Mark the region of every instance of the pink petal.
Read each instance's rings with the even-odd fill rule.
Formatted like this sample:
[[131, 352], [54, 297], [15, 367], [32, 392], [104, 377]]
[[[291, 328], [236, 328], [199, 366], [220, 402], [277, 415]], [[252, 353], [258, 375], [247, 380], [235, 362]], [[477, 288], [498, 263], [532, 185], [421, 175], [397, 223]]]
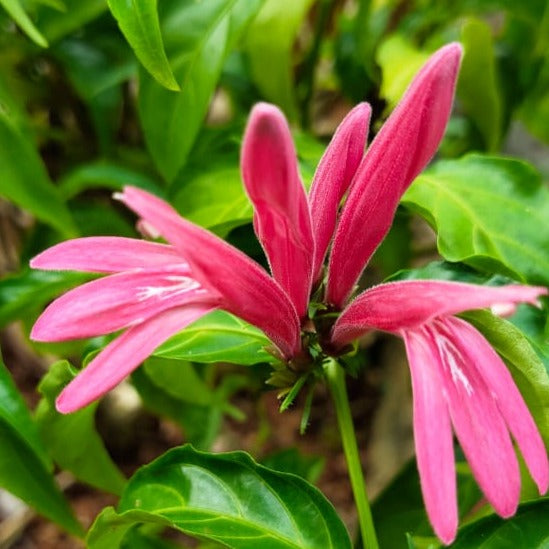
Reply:
[[549, 465], [546, 450], [543, 441], [530, 413], [507, 368], [500, 358], [481, 334], [465, 321], [457, 318], [447, 318], [444, 325], [452, 335], [457, 347], [468, 362], [476, 364], [479, 372], [495, 398], [498, 407], [521, 451], [541, 495], [547, 491], [549, 484]]
[[161, 232], [164, 237], [187, 259], [201, 283], [215, 289], [223, 298], [223, 308], [264, 331], [287, 358], [297, 353], [301, 345], [299, 322], [294, 306], [280, 286], [258, 265], [237, 249], [205, 230], [181, 218], [173, 208], [159, 198], [137, 188], [127, 187], [119, 197], [124, 203]]
[[464, 343], [460, 334], [448, 328], [452, 325], [448, 318], [434, 321], [424, 328], [425, 333], [429, 334], [432, 354], [438, 353], [440, 372], [452, 422], [458, 439], [474, 476], [486, 497], [497, 513], [504, 517], [509, 517], [515, 513], [520, 495], [520, 474], [516, 456], [507, 427], [499, 409], [491, 388], [487, 385], [476, 364], [469, 361], [469, 357], [463, 354]]
[[411, 84], [406, 93], [372, 143], [358, 169], [354, 179], [336, 231], [330, 259], [327, 292], [327, 302], [341, 309], [365, 265], [390, 228], [398, 204], [402, 195], [413, 180], [424, 168], [434, 154], [443, 135], [451, 110], [462, 50], [460, 44], [454, 43], [439, 49], [426, 63]]
[[337, 129], [318, 166], [310, 191], [309, 198], [313, 229], [316, 244], [314, 268], [314, 281], [318, 279], [328, 247], [333, 235], [340, 203], [352, 180], [364, 154], [371, 112], [371, 106], [367, 103], [361, 103], [351, 110]]
[[254, 228], [268, 258], [273, 276], [287, 293], [292, 301], [300, 318], [306, 315], [311, 287], [314, 252], [314, 245], [309, 208], [304, 188], [298, 173], [295, 150], [289, 128], [283, 114], [278, 108], [261, 102], [253, 108], [246, 130], [242, 150], [241, 168], [245, 187], [254, 207]]
[[82, 285], [68, 292], [49, 305], [36, 322], [31, 333], [31, 339], [42, 341], [61, 341], [69, 339], [85, 338], [113, 332], [144, 321], [167, 309], [198, 301], [212, 302], [217, 298], [202, 288], [197, 281], [187, 276], [187, 269], [170, 268], [144, 271], [134, 271], [111, 275]]
[[452, 429], [446, 401], [443, 396], [443, 387], [441, 378], [438, 354], [434, 354], [425, 336], [419, 331], [403, 332], [412, 378], [414, 412], [413, 415], [416, 455], [424, 501], [428, 516], [438, 537], [447, 544], [453, 541], [457, 533], [458, 515]]
[[112, 273], [142, 268], [150, 268], [167, 266], [177, 264], [179, 268], [187, 264], [183, 257], [171, 246], [134, 239], [119, 237], [86, 237], [63, 242], [48, 249], [38, 255], [30, 261], [30, 266], [35, 269], [54, 270], [68, 270], [103, 273]]
[[475, 285], [463, 283], [437, 280], [408, 280], [383, 284], [374, 287], [364, 292], [346, 308], [334, 326], [333, 341], [338, 345], [346, 344], [372, 328], [393, 332], [418, 326], [436, 317], [454, 314], [472, 309], [487, 308], [494, 304], [528, 303], [536, 305], [539, 296], [547, 294], [547, 289], [543, 287], [512, 285], [498, 287]]
[[73, 412], [89, 404], [113, 388], [139, 366], [156, 348], [170, 337], [215, 308], [207, 305], [195, 305], [187, 307], [169, 310], [153, 318], [126, 331], [105, 347], [75, 379], [68, 384], [58, 397], [56, 404], [57, 410], [62, 413], [68, 413]]

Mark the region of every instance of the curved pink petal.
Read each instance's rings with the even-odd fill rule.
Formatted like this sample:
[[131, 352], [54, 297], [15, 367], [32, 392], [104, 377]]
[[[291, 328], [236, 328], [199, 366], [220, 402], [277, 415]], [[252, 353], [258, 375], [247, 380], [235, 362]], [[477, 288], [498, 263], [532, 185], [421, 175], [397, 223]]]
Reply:
[[434, 321], [422, 329], [429, 335], [432, 354], [438, 353], [441, 378], [455, 432], [474, 476], [486, 497], [497, 513], [504, 517], [509, 517], [515, 513], [520, 495], [520, 474], [517, 460], [508, 429], [499, 409], [492, 390], [486, 383], [479, 370], [480, 366], [469, 361], [462, 351], [463, 347], [461, 336], [450, 329], [450, 319], [445, 318]]
[[106, 393], [118, 384], [134, 370], [160, 345], [170, 337], [215, 308], [207, 305], [194, 305], [186, 307], [174, 309], [164, 312], [153, 318], [126, 331], [105, 347], [75, 379], [68, 384], [59, 396], [56, 402], [57, 410], [62, 413], [68, 413], [73, 412], [89, 404]]
[[48, 270], [68, 270], [103, 273], [113, 273], [142, 268], [151, 268], [175, 265], [181, 268], [187, 264], [185, 260], [172, 246], [135, 239], [120, 237], [86, 237], [66, 241], [49, 248], [32, 259], [29, 264], [32, 268]]
[[451, 110], [462, 50], [460, 44], [454, 43], [439, 49], [426, 63], [411, 84], [406, 93], [372, 143], [358, 169], [354, 179], [335, 234], [330, 260], [327, 290], [327, 302], [339, 308], [343, 306], [367, 262], [390, 228], [397, 207], [402, 195], [413, 180], [424, 168], [434, 154], [443, 135]]
[[428, 516], [438, 537], [447, 544], [453, 541], [457, 533], [458, 515], [452, 429], [447, 404], [443, 394], [443, 386], [441, 378], [438, 354], [434, 354], [425, 336], [419, 331], [403, 332], [411, 372], [413, 395], [413, 418], [416, 455], [423, 497]]
[[338, 127], [317, 168], [309, 194], [309, 199], [315, 244], [314, 282], [320, 277], [322, 265], [336, 225], [336, 221], [340, 203], [352, 180], [364, 154], [371, 113], [371, 106], [367, 103], [361, 103], [352, 109]]
[[254, 208], [254, 228], [267, 256], [273, 276], [287, 293], [292, 301], [300, 318], [306, 315], [311, 287], [314, 252], [314, 246], [308, 202], [303, 185], [299, 177], [295, 151], [289, 128], [282, 112], [274, 106], [265, 103], [261, 103], [253, 107], [243, 140], [241, 166], [244, 184]]
[[40, 341], [61, 341], [69, 339], [85, 338], [113, 332], [142, 322], [168, 309], [197, 301], [206, 302], [220, 301], [218, 297], [202, 288], [198, 282], [187, 275], [187, 269], [170, 268], [157, 270], [133, 271], [111, 275], [82, 285], [68, 292], [49, 305], [36, 322], [31, 333], [31, 338]]
[[393, 332], [418, 326], [436, 317], [454, 314], [473, 309], [486, 308], [496, 304], [528, 303], [536, 305], [539, 296], [547, 294], [547, 289], [543, 287], [512, 285], [496, 287], [437, 280], [409, 280], [382, 284], [369, 289], [356, 298], [343, 312], [334, 327], [332, 340], [338, 345], [344, 345], [371, 329], [376, 329]]
[[457, 318], [447, 318], [445, 322], [446, 329], [452, 334], [452, 338], [462, 354], [469, 363], [476, 364], [479, 372], [492, 393], [499, 409], [519, 447], [532, 476], [538, 487], [540, 494], [547, 492], [549, 484], [549, 465], [546, 450], [543, 441], [530, 413], [507, 368], [500, 358], [481, 334], [467, 322]]
[[181, 218], [173, 208], [159, 198], [137, 188], [126, 187], [123, 194], [118, 196], [124, 203], [157, 229], [188, 261], [202, 284], [211, 287], [223, 296], [223, 308], [263, 330], [287, 358], [297, 353], [301, 346], [299, 322], [294, 306], [280, 286], [257, 264], [237, 249], [205, 230]]

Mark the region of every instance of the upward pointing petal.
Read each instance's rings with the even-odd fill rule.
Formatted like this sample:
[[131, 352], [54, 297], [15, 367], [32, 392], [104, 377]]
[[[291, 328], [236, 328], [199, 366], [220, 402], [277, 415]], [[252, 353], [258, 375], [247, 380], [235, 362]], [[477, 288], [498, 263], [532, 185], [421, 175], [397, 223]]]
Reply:
[[319, 164], [314, 177], [309, 196], [309, 200], [316, 247], [315, 248], [314, 282], [318, 279], [328, 246], [332, 238], [336, 224], [337, 215], [340, 203], [352, 180], [363, 156], [365, 147], [371, 113], [371, 106], [367, 103], [361, 103], [351, 110], [337, 129]]
[[297, 353], [300, 347], [299, 321], [294, 306], [280, 287], [262, 268], [237, 249], [205, 230], [181, 218], [173, 208], [160, 199], [142, 190], [127, 186], [119, 197], [124, 203], [157, 229], [189, 262], [201, 284], [214, 289], [223, 297], [223, 308], [263, 330], [288, 358]]
[[282, 112], [274, 106], [261, 102], [252, 110], [244, 138], [241, 165], [245, 187], [254, 206], [254, 228], [267, 256], [274, 277], [287, 292], [295, 306], [299, 317], [304, 317], [307, 311], [309, 294], [311, 289], [314, 247], [309, 209], [305, 191], [298, 173], [295, 150], [289, 128]]
[[370, 329], [377, 329], [394, 332], [404, 329], [416, 327], [436, 317], [455, 314], [466, 310], [484, 308], [497, 304], [529, 303], [535, 305], [539, 296], [546, 294], [548, 289], [541, 287], [514, 285], [497, 287], [436, 280], [408, 280], [383, 284], [374, 287], [362, 293], [346, 308], [334, 326], [333, 340], [337, 345], [346, 344]]
[[412, 181], [424, 168], [434, 154], [443, 135], [451, 110], [462, 50], [460, 44], [454, 43], [439, 49], [426, 63], [411, 84], [406, 93], [372, 143], [358, 169], [354, 179], [336, 231], [330, 259], [327, 289], [327, 302], [341, 308], [344, 304], [365, 265], [390, 228], [400, 198]]

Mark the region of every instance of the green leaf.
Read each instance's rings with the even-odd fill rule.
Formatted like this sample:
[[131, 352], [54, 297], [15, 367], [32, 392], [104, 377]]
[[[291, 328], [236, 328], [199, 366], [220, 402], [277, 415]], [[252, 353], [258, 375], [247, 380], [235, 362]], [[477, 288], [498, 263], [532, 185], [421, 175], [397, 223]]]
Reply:
[[69, 212], [50, 179], [34, 144], [30, 140], [27, 123], [23, 113], [9, 93], [0, 79], [0, 194], [24, 209], [29, 210], [34, 216], [55, 228], [66, 237], [73, 237], [78, 233]]
[[271, 345], [269, 339], [258, 329], [223, 311], [214, 311], [191, 325], [181, 332], [171, 338], [157, 349], [153, 354], [167, 358], [207, 363], [218, 362], [227, 362], [245, 365], [251, 365], [261, 362], [271, 362], [275, 359], [265, 349]]
[[394, 34], [388, 38], [379, 46], [376, 56], [376, 62], [381, 67], [382, 75], [380, 95], [387, 100], [391, 109], [395, 107], [412, 79], [430, 55], [417, 49], [406, 40], [402, 35]]
[[70, 471], [78, 479], [100, 489], [119, 495], [124, 487], [126, 480], [107, 452], [101, 439], [95, 429], [94, 417], [98, 401], [72, 414], [64, 415], [57, 412], [55, 408], [55, 399], [67, 383], [74, 378], [68, 361], [59, 361], [52, 366], [39, 385], [39, 390], [43, 397], [38, 406], [35, 417], [42, 438], [52, 458], [62, 469]]
[[87, 541], [90, 549], [115, 549], [119, 547], [131, 525], [138, 523], [158, 523], [178, 529], [190, 535], [222, 543], [231, 548], [264, 549], [350, 548], [351, 544], [345, 528], [331, 505], [319, 491], [297, 476], [273, 471], [257, 464], [244, 452], [235, 452], [215, 455], [199, 452], [188, 446], [171, 450], [150, 464], [140, 469], [130, 481], [122, 496], [117, 515], [109, 508], [99, 516], [89, 533]]
[[493, 515], [480, 520], [460, 529], [456, 541], [451, 545], [451, 549], [513, 549], [517, 548], [540, 549], [546, 549], [549, 545], [549, 529], [547, 525], [547, 518], [549, 511], [549, 499], [544, 498], [537, 501], [521, 505], [515, 516], [505, 520]]
[[511, 323], [485, 310], [463, 313], [463, 317], [481, 331], [493, 347], [505, 360], [516, 384], [536, 422], [545, 443], [549, 446], [549, 378], [546, 368], [522, 332]]
[[318, 479], [322, 473], [325, 463], [324, 457], [312, 455], [304, 455], [296, 448], [288, 448], [270, 455], [262, 460], [262, 464], [266, 467], [277, 471], [291, 473], [297, 475], [314, 484]]
[[109, 7], [113, 15], [117, 20], [121, 30], [139, 59], [143, 65], [160, 84], [171, 90], [178, 91], [179, 87], [171, 70], [163, 45], [157, 9], [157, 0], [151, 0], [108, 0]]
[[163, 87], [144, 71], [140, 73], [139, 113], [147, 145], [159, 171], [166, 180], [171, 182], [184, 163], [208, 110], [210, 100], [220, 76], [224, 59], [236, 42], [251, 19], [257, 12], [264, 0], [210, 0], [206, 2], [163, 0], [161, 7], [161, 23], [166, 49], [174, 75], [180, 88], [180, 92], [172, 92]]
[[491, 27], [481, 20], [472, 18], [467, 21], [462, 30], [462, 41], [464, 48], [464, 55], [458, 81], [458, 95], [466, 113], [468, 113], [482, 136], [487, 150], [492, 152], [497, 150], [501, 136], [501, 99], [498, 88]]
[[312, 4], [312, 0], [267, 0], [248, 31], [246, 39], [246, 51], [248, 55], [250, 64], [250, 70], [254, 81], [266, 99], [280, 106], [291, 121], [297, 117], [297, 109], [295, 93], [294, 70], [294, 44], [299, 30], [308, 11]]
[[417, 178], [403, 198], [404, 204], [421, 215], [434, 227], [438, 234], [437, 242], [439, 253], [449, 261], [462, 261], [482, 270], [499, 273], [532, 283], [549, 284], [549, 190], [542, 184], [539, 174], [527, 163], [517, 160], [471, 154], [459, 160], [439, 161]]
[[21, 318], [26, 319], [37, 311], [43, 308], [44, 304], [64, 291], [90, 279], [90, 275], [79, 273], [32, 270], [28, 268], [17, 274], [0, 280], [0, 327]]
[[60, 525], [71, 533], [78, 536], [82, 534], [81, 528], [72, 513], [64, 497], [55, 483], [50, 463], [28, 411], [21, 397], [17, 391], [4, 365], [0, 360], [0, 446], [2, 450], [0, 454], [0, 486], [24, 501], [39, 513]]
[[26, 35], [38, 45], [42, 47], [47, 47], [48, 43], [47, 41], [34, 24], [24, 10], [19, 0], [0, 0], [0, 4], [9, 14], [15, 21], [20, 28], [24, 31]]

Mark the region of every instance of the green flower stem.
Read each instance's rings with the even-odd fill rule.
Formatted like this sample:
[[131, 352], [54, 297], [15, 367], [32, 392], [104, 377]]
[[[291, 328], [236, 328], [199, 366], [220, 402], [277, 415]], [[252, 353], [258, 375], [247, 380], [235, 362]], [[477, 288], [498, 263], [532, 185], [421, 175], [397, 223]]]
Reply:
[[379, 547], [375, 532], [372, 516], [368, 500], [355, 434], [345, 383], [345, 375], [343, 369], [336, 360], [330, 359], [324, 366], [327, 381], [331, 391], [334, 402], [346, 460], [355, 501], [357, 508], [360, 528], [362, 536], [363, 549], [378, 549]]

